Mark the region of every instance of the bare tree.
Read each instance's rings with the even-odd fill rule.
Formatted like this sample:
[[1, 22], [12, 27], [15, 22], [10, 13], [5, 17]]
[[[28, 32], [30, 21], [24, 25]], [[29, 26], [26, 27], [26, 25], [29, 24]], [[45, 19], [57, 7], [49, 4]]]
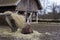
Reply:
[[52, 5], [52, 14], [54, 19], [57, 19], [57, 16], [56, 5], [54, 2]]

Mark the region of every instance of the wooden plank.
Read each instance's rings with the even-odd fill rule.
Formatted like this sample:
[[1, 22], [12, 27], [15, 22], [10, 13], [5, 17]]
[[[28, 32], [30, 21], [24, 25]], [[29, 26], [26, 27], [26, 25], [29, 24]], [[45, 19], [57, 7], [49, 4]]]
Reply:
[[8, 14], [0, 13], [0, 16], [10, 16], [12, 14]]
[[38, 24], [38, 13], [35, 14], [37, 14], [36, 21]]
[[26, 21], [27, 21], [27, 12], [24, 12]]
[[31, 22], [30, 18], [31, 20], [32, 14], [31, 12], [29, 16], [27, 19], [27, 23], [30, 23]]

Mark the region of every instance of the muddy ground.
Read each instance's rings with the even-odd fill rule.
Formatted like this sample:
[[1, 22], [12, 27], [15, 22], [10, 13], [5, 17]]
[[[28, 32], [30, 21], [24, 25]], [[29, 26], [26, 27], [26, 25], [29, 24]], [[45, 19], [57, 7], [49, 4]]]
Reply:
[[32, 25], [34, 30], [36, 30], [41, 33], [46, 34], [48, 34], [44, 37], [41, 38], [44, 40], [60, 40], [60, 23], [56, 23], [50, 22], [52, 23], [47, 22], [49, 23], [45, 22], [41, 22], [37, 24], [34, 24]]
[[[60, 40], [60, 23], [55, 23], [51, 22], [53, 23], [41, 22], [40, 23], [36, 23], [32, 24], [31, 25], [32, 28], [40, 33], [44, 34], [42, 35], [44, 36], [40, 37], [40, 40]], [[8, 26], [0, 26], [0, 33], [3, 33], [5, 31], [10, 31]]]

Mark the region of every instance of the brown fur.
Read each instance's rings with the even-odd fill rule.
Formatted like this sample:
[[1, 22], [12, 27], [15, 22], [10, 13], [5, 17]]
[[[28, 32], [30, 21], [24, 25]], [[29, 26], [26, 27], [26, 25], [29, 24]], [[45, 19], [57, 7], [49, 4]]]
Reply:
[[22, 29], [21, 33], [26, 34], [34, 33], [33, 32], [33, 31], [30, 25], [25, 26], [27, 27], [22, 28]]

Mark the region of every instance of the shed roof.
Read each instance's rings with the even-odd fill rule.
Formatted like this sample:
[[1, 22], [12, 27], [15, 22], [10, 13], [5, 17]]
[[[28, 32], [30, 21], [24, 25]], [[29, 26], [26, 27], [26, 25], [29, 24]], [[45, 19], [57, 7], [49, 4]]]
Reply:
[[[22, 0], [0, 0], [0, 6], [11, 6], [16, 5]], [[34, 0], [36, 1], [38, 6], [41, 8], [41, 2], [40, 4], [39, 0]]]
[[[37, 12], [38, 9], [42, 9], [42, 7], [40, 1], [41, 0], [21, 0], [19, 4], [17, 5], [16, 10], [21, 11], [29, 11], [34, 12], [32, 11]], [[28, 4], [28, 2], [29, 2], [29, 3]]]
[[[3, 7], [12, 7], [10, 6], [15, 7], [13, 6], [17, 7], [13, 10], [23, 11], [27, 11], [28, 10], [28, 6], [27, 3], [28, 5], [28, 0], [4, 0], [0, 0], [0, 8], [4, 9], [2, 8], [6, 9]], [[41, 0], [29, 0], [30, 1], [29, 10], [30, 11], [35, 11], [39, 9], [43, 9], [42, 8], [40, 1]]]
[[16, 6], [19, 2], [21, 0], [0, 0], [0, 6]]

